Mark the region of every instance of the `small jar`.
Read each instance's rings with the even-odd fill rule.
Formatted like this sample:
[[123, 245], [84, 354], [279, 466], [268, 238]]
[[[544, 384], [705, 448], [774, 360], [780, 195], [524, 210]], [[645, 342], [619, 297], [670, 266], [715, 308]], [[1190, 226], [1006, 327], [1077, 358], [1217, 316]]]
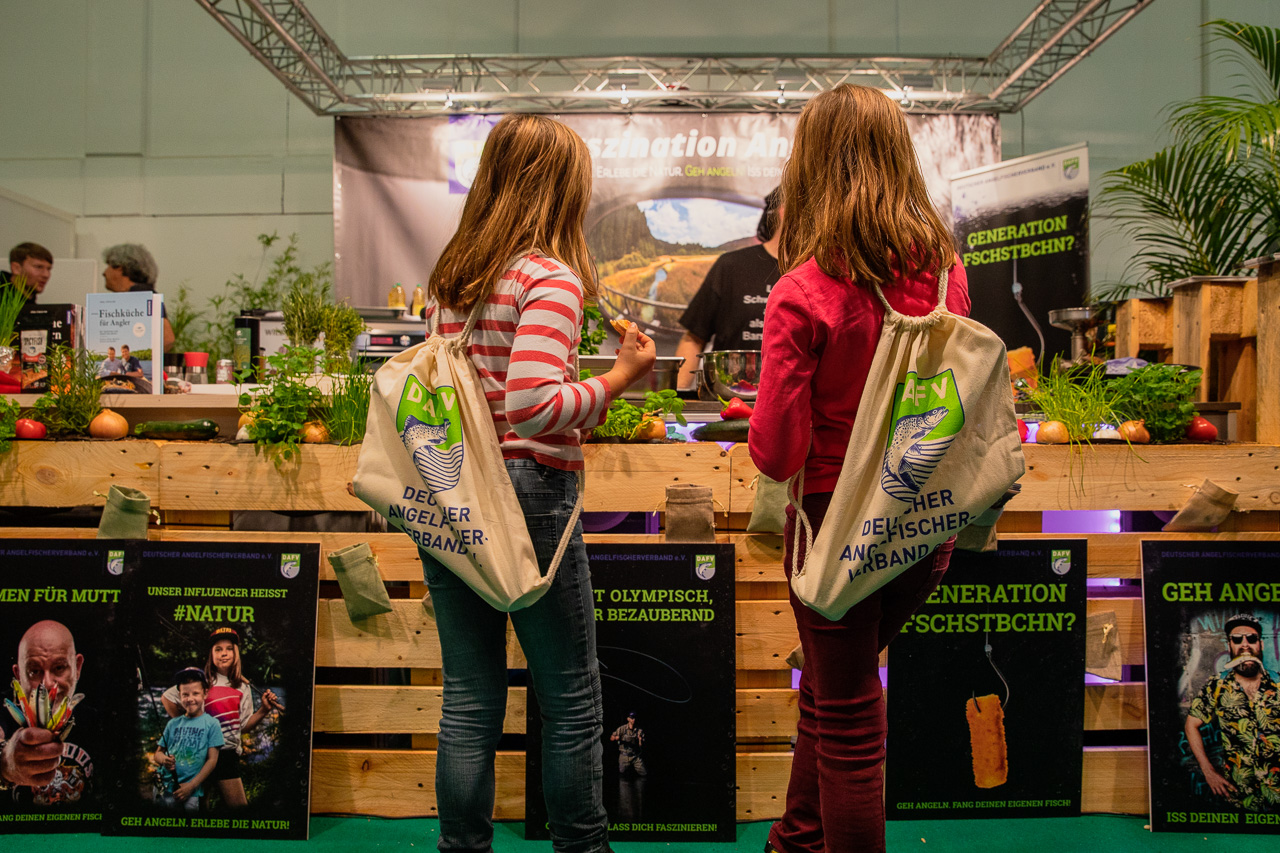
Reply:
[[221, 359], [216, 362], [216, 367], [215, 380], [216, 384], [228, 384], [233, 381], [234, 363], [232, 359]]

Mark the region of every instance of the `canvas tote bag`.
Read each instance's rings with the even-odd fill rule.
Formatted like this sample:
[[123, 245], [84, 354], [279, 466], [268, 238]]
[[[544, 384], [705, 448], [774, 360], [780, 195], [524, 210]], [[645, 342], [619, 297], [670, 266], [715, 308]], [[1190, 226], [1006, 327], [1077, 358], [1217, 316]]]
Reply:
[[884, 321], [843, 464], [822, 528], [816, 538], [795, 496], [803, 494], [803, 467], [794, 479], [788, 498], [797, 511], [797, 539], [802, 529], [806, 545], [804, 566], [793, 565], [792, 586], [801, 602], [830, 619], [839, 620], [850, 608], [930, 553], [995, 503], [1024, 474], [1024, 460], [1017, 428], [1005, 348], [999, 337], [977, 322], [946, 310], [947, 270], [938, 274], [938, 305], [925, 317], [905, 316], [891, 309], [878, 285], [873, 290], [885, 308]]
[[460, 336], [447, 340], [434, 330], [429, 339], [396, 355], [375, 372], [366, 432], [352, 485], [357, 496], [450, 570], [494, 608], [507, 612], [530, 606], [550, 588], [582, 509], [582, 477], [579, 473], [577, 502], [546, 576], [542, 575], [514, 487], [504, 464], [493, 422], [476, 369], [467, 355], [467, 345], [485, 303], [477, 301]]

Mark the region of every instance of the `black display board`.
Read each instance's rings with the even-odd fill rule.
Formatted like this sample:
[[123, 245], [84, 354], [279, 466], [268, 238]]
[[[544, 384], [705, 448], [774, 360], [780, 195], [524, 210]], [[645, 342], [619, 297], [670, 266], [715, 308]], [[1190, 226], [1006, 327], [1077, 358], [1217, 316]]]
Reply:
[[1280, 691], [1277, 687], [1277, 644], [1280, 640], [1280, 543], [1273, 541], [1146, 541], [1142, 543], [1145, 622], [1151, 825], [1154, 831], [1261, 833], [1280, 833]]
[[[120, 781], [106, 807], [104, 833], [149, 836], [305, 839], [308, 833], [312, 710], [319, 546], [314, 544], [151, 542], [142, 547], [140, 567], [130, 579], [125, 634], [133, 679], [119, 685], [113, 716], [114, 760]], [[234, 631], [242, 677], [247, 679], [250, 708], [255, 712], [266, 703], [267, 712], [241, 735], [240, 779], [247, 805], [233, 809], [234, 788], [213, 780], [205, 781], [199, 811], [187, 811], [179, 801], [164, 805], [178, 783], [173, 773], [158, 768], [153, 759], [159, 740], [172, 719], [163, 695], [180, 669], [213, 665], [214, 632], [226, 636]], [[235, 727], [247, 721], [238, 712], [238, 698], [208, 690], [209, 709]], [[174, 704], [174, 712], [182, 717], [184, 707]]]
[[1080, 814], [1083, 743], [1084, 662], [1086, 618], [1086, 543], [1082, 540], [1003, 540], [994, 552], [955, 551], [943, 582], [889, 647], [886, 814], [889, 819], [917, 819], [1068, 816]]
[[[104, 798], [111, 788], [111, 765], [104, 753], [114, 733], [106, 712], [112, 692], [129, 674], [121, 659], [115, 628], [124, 586], [138, 565], [139, 544], [103, 540], [4, 539], [0, 541], [0, 653], [7, 678], [3, 734], [6, 741], [0, 805], [0, 832], [95, 832], [100, 828]], [[61, 758], [50, 782], [24, 785], [18, 768], [35, 750], [61, 742]]]
[[[610, 841], [670, 842], [679, 847], [689, 843], [733, 841], [736, 837], [735, 546], [709, 544], [589, 545], [603, 699], [604, 801], [610, 817]], [[526, 839], [549, 838], [541, 781], [540, 717], [533, 691], [529, 691], [526, 761]], [[623, 733], [616, 742], [611, 736], [627, 725], [632, 713], [644, 742]], [[631, 741], [630, 755], [624, 755], [623, 741]]]

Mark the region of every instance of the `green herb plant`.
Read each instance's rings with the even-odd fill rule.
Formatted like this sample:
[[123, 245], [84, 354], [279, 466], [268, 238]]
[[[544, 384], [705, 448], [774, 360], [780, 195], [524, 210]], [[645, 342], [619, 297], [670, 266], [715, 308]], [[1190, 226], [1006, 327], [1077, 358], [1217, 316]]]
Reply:
[[366, 324], [357, 310], [345, 302], [325, 306], [322, 322], [327, 369], [331, 372], [343, 374], [351, 359], [351, 349], [357, 336], [364, 332]]
[[201, 348], [208, 345], [208, 339], [200, 336], [198, 323], [203, 319], [207, 311], [196, 309], [190, 298], [190, 288], [184, 283], [179, 286], [176, 300], [171, 303], [165, 299], [166, 314], [174, 333], [175, 338], [171, 351], [177, 353], [208, 351]]
[[1071, 444], [1088, 443], [1094, 432], [1103, 425], [1113, 425], [1124, 419], [1118, 417], [1116, 410], [1119, 394], [1105, 379], [1105, 368], [1100, 365], [1082, 365], [1063, 369], [1056, 365], [1047, 373], [1041, 371], [1035, 388], [1029, 390], [1030, 401], [1044, 414], [1044, 419], [1062, 422], [1066, 427]]
[[38, 399], [34, 407], [34, 418], [44, 424], [52, 436], [86, 435], [90, 424], [102, 409], [100, 402], [101, 384], [97, 376], [97, 365], [91, 354], [84, 350], [58, 345], [46, 354], [47, 376], [50, 390]]
[[330, 369], [333, 380], [329, 400], [320, 413], [320, 419], [326, 428], [332, 441], [342, 445], [349, 445], [361, 442], [365, 434], [371, 397], [372, 377], [363, 361], [359, 359], [353, 360], [348, 359], [339, 371], [335, 373], [332, 361]]
[[285, 334], [293, 346], [313, 347], [323, 331], [329, 293], [329, 282], [311, 272], [304, 271], [297, 274], [290, 284], [282, 305]]
[[0, 347], [12, 347], [16, 334], [16, 325], [18, 317], [26, 303], [27, 299], [26, 291], [27, 287], [26, 277], [20, 274], [12, 278], [10, 283], [0, 286]]
[[10, 441], [16, 437], [16, 422], [20, 413], [20, 408], [16, 401], [0, 396], [0, 454], [10, 449]]
[[593, 430], [593, 436], [599, 438], [627, 438], [631, 436], [639, 425], [643, 415], [641, 409], [618, 397], [611, 403], [605, 421]]
[[604, 342], [607, 337], [607, 331], [604, 318], [597, 303], [587, 302], [584, 306], [583, 319], [578, 350], [579, 355], [594, 355], [599, 353], [600, 344]]
[[279, 470], [285, 463], [298, 457], [302, 438], [301, 431], [305, 423], [323, 408], [323, 395], [320, 389], [310, 382], [315, 361], [322, 351], [313, 348], [295, 346], [266, 357], [269, 382], [253, 394], [241, 393], [239, 402], [253, 417], [248, 429], [250, 438], [255, 442], [255, 454], [268, 453]]
[[656, 414], [660, 416], [673, 415], [680, 425], [685, 426], [687, 422], [683, 415], [684, 400], [680, 399], [676, 391], [671, 389], [667, 389], [660, 391], [647, 392], [642, 409], [645, 415]]
[[1121, 420], [1143, 420], [1153, 442], [1158, 443], [1183, 439], [1188, 424], [1196, 414], [1194, 398], [1202, 377], [1202, 371], [1198, 369], [1189, 370], [1179, 365], [1153, 363], [1137, 369], [1111, 383], [1118, 397], [1115, 407]]

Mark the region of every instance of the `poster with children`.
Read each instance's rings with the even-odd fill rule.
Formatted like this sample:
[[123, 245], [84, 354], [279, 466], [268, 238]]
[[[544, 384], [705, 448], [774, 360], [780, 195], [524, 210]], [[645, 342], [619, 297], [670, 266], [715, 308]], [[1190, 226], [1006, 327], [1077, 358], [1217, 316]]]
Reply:
[[112, 737], [104, 709], [115, 686], [129, 677], [114, 635], [124, 584], [137, 565], [137, 544], [102, 540], [0, 539], [0, 652], [7, 680], [0, 738], [0, 833], [98, 832], [101, 823], [104, 796], [110, 789], [111, 762], [103, 754]]
[[106, 806], [103, 831], [107, 834], [277, 839], [306, 839], [308, 831], [312, 707], [319, 551], [316, 544], [145, 542], [128, 597], [127, 634], [135, 675], [127, 700], [118, 704], [113, 715], [120, 783]]

